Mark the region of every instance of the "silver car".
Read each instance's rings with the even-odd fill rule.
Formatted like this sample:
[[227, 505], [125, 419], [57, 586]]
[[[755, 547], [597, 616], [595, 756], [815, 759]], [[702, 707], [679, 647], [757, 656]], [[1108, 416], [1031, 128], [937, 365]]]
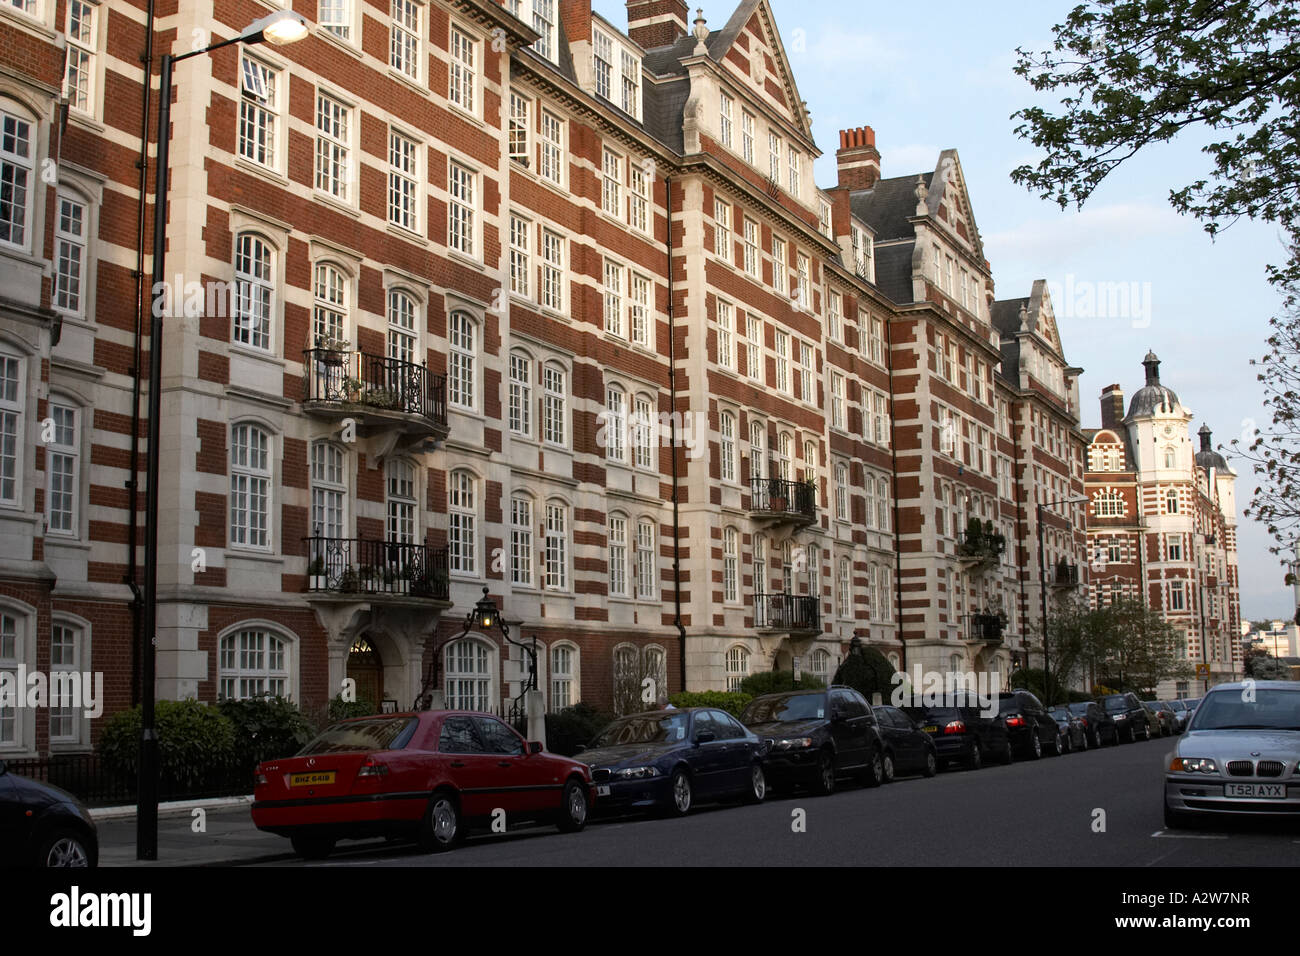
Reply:
[[1216, 686], [1201, 701], [1166, 770], [1164, 813], [1166, 827], [1177, 828], [1218, 813], [1252, 816], [1285, 816], [1300, 813], [1300, 681], [1247, 681]]

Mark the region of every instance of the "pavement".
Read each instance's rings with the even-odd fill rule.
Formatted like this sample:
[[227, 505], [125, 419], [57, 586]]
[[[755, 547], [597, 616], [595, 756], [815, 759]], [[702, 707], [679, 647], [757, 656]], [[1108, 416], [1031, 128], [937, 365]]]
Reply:
[[100, 848], [99, 863], [101, 867], [129, 866], [152, 867], [193, 866], [225, 866], [255, 863], [270, 863], [296, 859], [287, 839], [257, 830], [252, 823], [249, 807], [251, 796], [163, 803], [159, 807], [157, 860], [137, 860], [136, 808], [132, 806], [91, 809], [91, 814], [97, 821]]

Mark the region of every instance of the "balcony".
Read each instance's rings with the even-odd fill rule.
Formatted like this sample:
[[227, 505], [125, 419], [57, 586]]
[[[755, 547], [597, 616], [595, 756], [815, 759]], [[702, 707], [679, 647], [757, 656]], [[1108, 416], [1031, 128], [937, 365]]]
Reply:
[[816, 522], [816, 488], [812, 483], [775, 478], [753, 478], [751, 482], [750, 517], [759, 520], [768, 520], [774, 524], [791, 523], [802, 526]]
[[418, 544], [379, 540], [319, 537], [304, 538], [308, 545], [308, 593], [318, 595], [379, 597], [425, 601], [449, 602], [448, 551]]
[[1050, 587], [1064, 589], [1076, 587], [1080, 584], [1079, 568], [1078, 564], [1071, 564], [1063, 559], [1056, 564], [1050, 579]]
[[756, 594], [754, 600], [755, 619], [754, 623], [755, 629], [784, 632], [820, 632], [821, 628], [819, 600], [814, 596], [778, 593], [774, 594]]
[[971, 518], [968, 522], [967, 529], [957, 535], [956, 556], [961, 563], [977, 571], [990, 570], [996, 567], [1006, 547], [1005, 537], [1001, 534], [994, 532], [992, 522], [981, 524], [978, 518]]
[[969, 627], [967, 641], [972, 642], [1001, 645], [1003, 639], [1003, 633], [1006, 621], [1003, 615], [985, 612], [968, 615]]
[[447, 415], [445, 376], [431, 374], [423, 365], [355, 350], [321, 347], [304, 351], [305, 379], [304, 410], [335, 419], [352, 416], [364, 428], [371, 430], [396, 427], [417, 437], [445, 438], [449, 430]]

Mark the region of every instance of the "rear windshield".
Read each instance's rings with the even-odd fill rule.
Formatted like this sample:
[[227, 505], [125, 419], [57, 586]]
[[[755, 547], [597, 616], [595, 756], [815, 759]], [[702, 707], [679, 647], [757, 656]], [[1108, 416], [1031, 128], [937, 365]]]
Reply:
[[328, 728], [298, 751], [300, 756], [331, 753], [365, 752], [402, 749], [410, 739], [418, 723], [418, 717], [379, 717], [338, 723]]
[[1086, 714], [1087, 710], [1090, 705], [1085, 702], [1083, 703], [1076, 703], [1069, 705], [1070, 712], [1074, 714]]
[[748, 725], [772, 722], [819, 719], [826, 718], [826, 697], [822, 694], [793, 694], [755, 700], [748, 706], [742, 717], [742, 723]]
[[1105, 710], [1118, 712], [1129, 709], [1129, 703], [1127, 699], [1123, 697], [1104, 698], [1102, 702]]
[[1070, 712], [1064, 709], [1058, 708], [1050, 711], [1051, 716], [1056, 719], [1068, 719]]

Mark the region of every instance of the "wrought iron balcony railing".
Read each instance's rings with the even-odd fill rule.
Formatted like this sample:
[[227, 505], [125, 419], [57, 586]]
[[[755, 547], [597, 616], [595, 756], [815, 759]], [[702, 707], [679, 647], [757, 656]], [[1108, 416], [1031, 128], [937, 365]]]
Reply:
[[750, 513], [759, 516], [793, 517], [797, 520], [810, 522], [816, 520], [816, 496], [815, 487], [812, 483], [775, 478], [752, 478]]
[[1051, 577], [1051, 584], [1055, 587], [1062, 588], [1075, 587], [1080, 583], [1079, 568], [1077, 564], [1058, 564], [1053, 569]]
[[350, 594], [405, 596], [444, 601], [449, 600], [448, 551], [419, 544], [380, 540], [315, 536], [304, 539], [308, 545], [308, 591]]
[[976, 613], [969, 616], [970, 623], [969, 636], [969, 641], [1002, 644], [1004, 627], [1002, 616], [996, 614]]
[[305, 351], [305, 402], [330, 405], [349, 406], [421, 417], [436, 427], [445, 430], [447, 426], [446, 377], [431, 373], [424, 365], [356, 350], [313, 348]]
[[754, 597], [755, 628], [788, 631], [820, 631], [820, 602], [816, 597], [808, 595], [796, 595], [788, 593], [765, 594], [759, 593]]

